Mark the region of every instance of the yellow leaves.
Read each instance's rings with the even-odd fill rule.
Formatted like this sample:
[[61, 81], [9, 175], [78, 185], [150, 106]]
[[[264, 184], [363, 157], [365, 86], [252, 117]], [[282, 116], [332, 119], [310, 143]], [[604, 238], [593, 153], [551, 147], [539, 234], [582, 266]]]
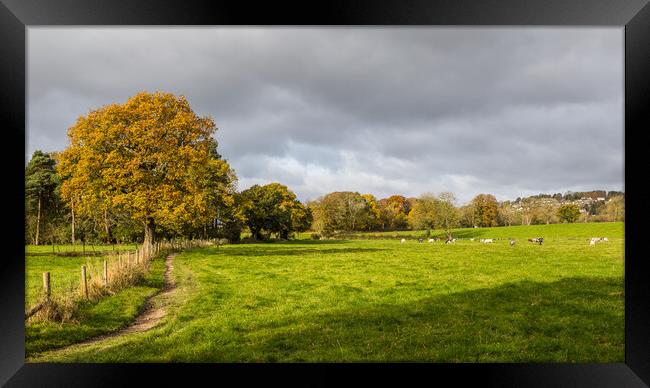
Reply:
[[80, 198], [79, 208], [89, 212], [95, 207], [120, 209], [137, 221], [152, 217], [161, 224], [187, 221], [209, 211], [211, 197], [226, 195], [236, 176], [225, 161], [210, 159], [211, 136], [216, 129], [212, 119], [195, 115], [185, 97], [161, 92], [151, 93], [141, 92], [130, 98], [123, 104], [111, 104], [92, 111], [88, 115], [80, 117], [69, 130], [70, 145], [61, 155], [60, 171], [65, 178], [62, 188], [62, 195], [69, 201], [75, 198]]

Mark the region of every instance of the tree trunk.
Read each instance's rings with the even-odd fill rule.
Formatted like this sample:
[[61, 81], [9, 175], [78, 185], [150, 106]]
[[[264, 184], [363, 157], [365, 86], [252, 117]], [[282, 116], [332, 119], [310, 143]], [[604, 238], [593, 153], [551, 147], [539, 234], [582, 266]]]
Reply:
[[73, 246], [75, 243], [75, 218], [74, 207], [74, 203], [73, 201], [71, 208], [72, 221], [71, 224], [71, 239]]
[[41, 216], [41, 197], [39, 194], [38, 204], [37, 223], [36, 228], [36, 232], [35, 245], [39, 245], [40, 224]]
[[104, 210], [103, 219], [104, 217], [104, 226], [106, 237], [106, 243], [110, 243], [111, 239], [110, 229], [108, 221], [107, 210]]
[[144, 225], [144, 238], [143, 247], [146, 253], [150, 253], [153, 245], [155, 241], [155, 224], [153, 218], [148, 218]]

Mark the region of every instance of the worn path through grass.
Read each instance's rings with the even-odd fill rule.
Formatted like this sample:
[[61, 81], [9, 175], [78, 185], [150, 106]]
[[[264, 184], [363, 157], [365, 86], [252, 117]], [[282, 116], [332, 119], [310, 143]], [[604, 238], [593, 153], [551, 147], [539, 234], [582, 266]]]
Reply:
[[172, 253], [165, 258], [164, 287], [158, 292], [147, 297], [143, 302], [144, 307], [142, 311], [131, 324], [117, 331], [91, 338], [60, 348], [54, 350], [53, 353], [58, 354], [64, 354], [76, 351], [86, 346], [97, 344], [114, 338], [136, 333], [144, 332], [158, 325], [165, 315], [164, 301], [168, 301], [174, 289], [174, 282], [171, 276], [173, 268], [173, 263], [176, 253]]

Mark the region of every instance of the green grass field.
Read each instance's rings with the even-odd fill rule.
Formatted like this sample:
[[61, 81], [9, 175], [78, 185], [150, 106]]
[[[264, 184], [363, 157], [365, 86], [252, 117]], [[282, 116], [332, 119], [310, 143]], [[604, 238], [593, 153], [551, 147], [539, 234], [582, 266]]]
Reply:
[[[455, 236], [498, 238], [492, 245], [462, 239], [453, 244], [387, 240], [314, 241], [298, 240], [283, 243], [230, 245], [185, 251], [175, 258], [173, 276], [177, 284], [161, 326], [144, 333], [136, 333], [72, 350], [36, 354], [27, 361], [82, 362], [304, 362], [375, 361], [482, 362], [624, 362], [624, 270], [622, 222], [460, 230]], [[590, 247], [586, 238], [606, 236], [610, 241]], [[527, 243], [526, 237], [545, 237], [544, 245]], [[511, 236], [519, 241], [513, 248], [507, 244]]]
[[[543, 237], [547, 240], [560, 239], [576, 239], [580, 238], [587, 239], [593, 237], [611, 237], [613, 232], [617, 236], [622, 237], [623, 231], [623, 223], [591, 223], [587, 224], [579, 223], [574, 224], [555, 224], [505, 227], [475, 228], [454, 229], [452, 232], [453, 237], [460, 239], [481, 238], [491, 238], [506, 239], [510, 238], [521, 239], [525, 239], [535, 237]], [[395, 238], [423, 238], [426, 232], [422, 230], [418, 231], [405, 230], [407, 231], [373, 232], [358, 232], [354, 233], [349, 237], [354, 237], [365, 238], [363, 237], [392, 239]], [[437, 230], [431, 232], [431, 237], [444, 237], [447, 235], [443, 231]], [[308, 238], [310, 234], [304, 234], [304, 238]]]
[[[55, 254], [52, 254], [52, 246], [38, 246], [30, 245], [26, 246], [25, 255], [26, 280], [25, 303], [26, 308], [33, 305], [43, 293], [42, 276], [42, 272], [50, 272], [51, 295], [60, 295], [67, 292], [72, 292], [79, 289], [82, 265], [86, 265], [89, 276], [97, 275], [101, 273], [103, 261], [106, 257], [99, 253], [111, 253], [115, 251], [135, 250], [136, 245], [131, 245], [96, 245], [93, 251], [88, 244], [86, 248], [87, 255], [82, 255], [82, 247], [78, 245], [55, 245]], [[94, 251], [100, 255], [93, 255]]]

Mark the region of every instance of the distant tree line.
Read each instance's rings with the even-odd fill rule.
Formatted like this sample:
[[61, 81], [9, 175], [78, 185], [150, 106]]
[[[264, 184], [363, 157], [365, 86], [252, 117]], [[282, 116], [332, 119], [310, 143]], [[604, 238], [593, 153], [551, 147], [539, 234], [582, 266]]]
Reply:
[[311, 229], [325, 236], [356, 231], [391, 231], [412, 229], [430, 231], [434, 229], [446, 231], [450, 236], [452, 228], [461, 227], [466, 228], [559, 223], [564, 222], [585, 222], [624, 221], [624, 196], [622, 192], [593, 191], [584, 193], [542, 194], [500, 202], [492, 194], [478, 194], [467, 205], [457, 206], [455, 195], [449, 192], [444, 192], [437, 195], [426, 193], [416, 198], [409, 198], [399, 195], [394, 195], [378, 200], [371, 194], [361, 194], [357, 192], [332, 192], [306, 204], [314, 217]]
[[248, 230], [253, 240], [288, 239], [296, 233], [311, 230], [326, 236], [352, 231], [443, 230], [450, 235], [452, 228], [569, 222], [624, 221], [624, 193], [596, 190], [592, 192], [544, 194], [499, 203], [492, 194], [479, 194], [468, 204], [458, 207], [454, 193], [424, 194], [416, 198], [393, 195], [378, 200], [374, 195], [348, 191], [332, 192], [304, 205], [287, 186], [277, 183], [253, 186], [240, 192], [236, 190], [237, 178], [235, 172], [219, 153], [217, 143], [212, 136], [217, 129], [211, 118], [196, 116], [185, 98], [166, 93], [143, 93], [131, 97], [123, 104], [106, 105], [83, 116], [68, 130], [69, 146], [61, 152], [46, 153], [39, 150], [34, 152], [25, 169], [25, 243], [39, 244], [100, 242], [107, 243], [143, 242], [146, 246], [161, 238], [225, 238], [232, 242], [240, 240], [243, 231]]

